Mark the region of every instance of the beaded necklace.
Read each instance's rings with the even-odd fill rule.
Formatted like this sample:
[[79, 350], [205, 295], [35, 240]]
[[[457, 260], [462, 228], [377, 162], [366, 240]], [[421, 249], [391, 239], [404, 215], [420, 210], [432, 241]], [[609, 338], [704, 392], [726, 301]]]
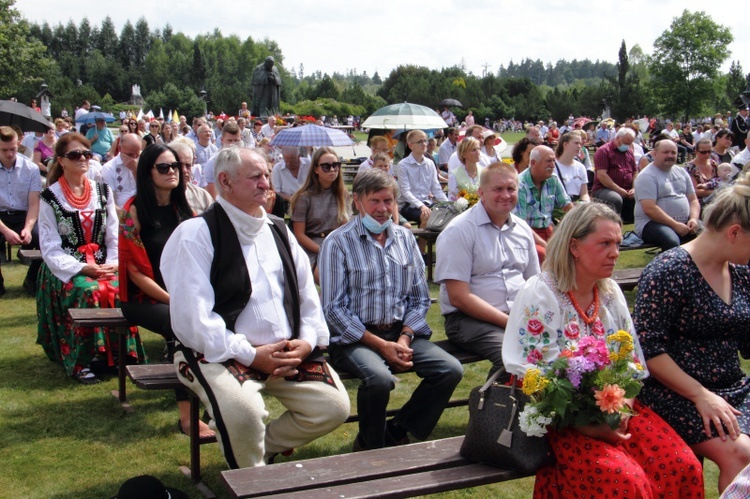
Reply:
[[84, 180], [83, 193], [81, 196], [76, 196], [73, 192], [64, 176], [61, 176], [59, 180], [60, 186], [63, 194], [71, 206], [79, 210], [82, 210], [89, 206], [91, 198], [91, 186], [87, 179]]
[[587, 316], [580, 306], [573, 294], [572, 291], [568, 291], [567, 294], [570, 300], [579, 316], [583, 321], [585, 325], [589, 326], [595, 321], [599, 314], [600, 303], [598, 289], [595, 285], [593, 293], [594, 295], [594, 309], [591, 316]]

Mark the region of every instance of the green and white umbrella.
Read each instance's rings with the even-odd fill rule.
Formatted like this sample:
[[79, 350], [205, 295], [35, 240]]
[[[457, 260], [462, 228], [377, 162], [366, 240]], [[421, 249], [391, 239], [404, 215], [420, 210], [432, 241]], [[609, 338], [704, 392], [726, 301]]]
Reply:
[[426, 130], [443, 129], [449, 127], [440, 115], [428, 107], [416, 104], [408, 103], [404, 102], [383, 107], [374, 112], [371, 116], [366, 119], [362, 125], [365, 128], [400, 130], [411, 130], [415, 129]]

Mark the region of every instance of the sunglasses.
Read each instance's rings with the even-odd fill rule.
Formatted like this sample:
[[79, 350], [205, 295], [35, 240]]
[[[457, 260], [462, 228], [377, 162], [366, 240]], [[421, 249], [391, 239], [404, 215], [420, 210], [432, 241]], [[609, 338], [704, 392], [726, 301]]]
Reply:
[[93, 154], [91, 150], [75, 150], [77, 151], [72, 151], [65, 154], [62, 156], [74, 161], [76, 161], [84, 157], [88, 160], [88, 159], [92, 158]]
[[180, 172], [182, 164], [181, 162], [175, 162], [171, 163], [165, 163], [155, 164], [154, 167], [158, 172], [160, 174], [168, 174], [172, 169], [176, 172]]
[[340, 162], [336, 162], [332, 163], [321, 163], [318, 165], [321, 169], [322, 171], [327, 173], [331, 171], [331, 169], [337, 170], [341, 168], [342, 163]]
[[695, 151], [699, 154], [708, 154], [712, 151], [710, 150], [704, 150], [700, 151]]

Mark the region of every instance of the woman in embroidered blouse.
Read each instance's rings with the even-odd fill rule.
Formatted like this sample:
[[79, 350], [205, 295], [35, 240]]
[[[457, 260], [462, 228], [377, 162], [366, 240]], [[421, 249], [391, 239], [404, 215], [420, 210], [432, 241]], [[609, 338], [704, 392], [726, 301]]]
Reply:
[[316, 284], [319, 280], [317, 258], [322, 242], [328, 234], [348, 221], [350, 217], [349, 206], [349, 196], [341, 174], [341, 163], [333, 148], [322, 147], [315, 151], [305, 183], [291, 198], [292, 228], [296, 239], [308, 255]]
[[479, 164], [481, 153], [481, 145], [479, 141], [472, 137], [467, 137], [460, 143], [457, 151], [457, 155], [461, 164], [449, 173], [448, 182], [448, 197], [451, 201], [455, 201], [459, 196], [460, 190], [465, 190], [474, 192], [478, 189], [480, 175], [483, 168]]
[[712, 144], [709, 139], [700, 139], [695, 146], [695, 158], [686, 165], [702, 209], [706, 203], [706, 198], [715, 191], [704, 185], [712, 179], [718, 177], [717, 167], [717, 163], [711, 158]]
[[[148, 146], [139, 157], [136, 178], [137, 194], [125, 203], [121, 214], [119, 232], [119, 264], [122, 281], [121, 296], [123, 315], [131, 322], [164, 336], [167, 342], [167, 360], [172, 361], [175, 348], [175, 337], [171, 327], [169, 308], [170, 299], [160, 271], [160, 262], [164, 245], [179, 223], [194, 216], [186, 198], [184, 181], [177, 153], [167, 145], [159, 143]], [[180, 416], [177, 428], [184, 433], [189, 433], [189, 396], [184, 388], [175, 390]], [[214, 434], [202, 421], [199, 432], [202, 437]]]
[[[705, 209], [703, 219], [705, 230], [693, 241], [658, 255], [644, 270], [640, 280], [634, 314], [635, 323], [652, 376], [646, 383], [639, 398], [672, 425], [697, 454], [714, 461], [719, 467], [718, 487], [721, 493], [750, 460], [750, 378], [742, 371], [738, 352], [745, 358], [750, 358], [750, 271], [746, 263], [750, 260], [750, 178], [742, 175], [733, 186], [722, 189]], [[697, 151], [705, 146], [699, 141]]]
[[[634, 332], [624, 295], [610, 278], [618, 257], [621, 238], [621, 219], [607, 206], [600, 203], [588, 203], [577, 206], [567, 213], [549, 242], [542, 273], [528, 280], [514, 302], [505, 331], [502, 359], [509, 373], [523, 377], [528, 369], [541, 361], [553, 362], [564, 349], [575, 348], [579, 339], [588, 336], [603, 338], [621, 329], [629, 332], [635, 339], [634, 354], [644, 363], [643, 355]], [[591, 425], [549, 431], [546, 435], [558, 463], [540, 468], [537, 472], [534, 496], [538, 498], [564, 497], [569, 491], [576, 491], [578, 497], [665, 497], [703, 497], [702, 467], [685, 443], [665, 422], [638, 401], [626, 400], [637, 415], [623, 416], [621, 426], [615, 431], [604, 425]]]
[[556, 165], [555, 174], [559, 177], [572, 201], [590, 202], [588, 190], [588, 178], [585, 166], [577, 160], [577, 158], [582, 148], [582, 139], [578, 133], [566, 132], [560, 139], [555, 150], [556, 160]]
[[[117, 218], [113, 195], [105, 184], [92, 181], [87, 178], [91, 153], [89, 141], [80, 134], [71, 132], [62, 136], [56, 143], [55, 158], [48, 175], [48, 188], [42, 191], [39, 218], [40, 247], [44, 261], [38, 274], [37, 287], [38, 342], [51, 360], [61, 363], [67, 374], [82, 384], [93, 384], [99, 381], [90, 368], [95, 357], [107, 361], [109, 366], [114, 367], [112, 347], [118, 346], [118, 336], [112, 331], [101, 328], [73, 328], [68, 312], [68, 308], [89, 308], [114, 307], [119, 285], [117, 273], [118, 255], [117, 232]], [[127, 352], [119, 352], [137, 359], [143, 354], [136, 328], [127, 337]]]

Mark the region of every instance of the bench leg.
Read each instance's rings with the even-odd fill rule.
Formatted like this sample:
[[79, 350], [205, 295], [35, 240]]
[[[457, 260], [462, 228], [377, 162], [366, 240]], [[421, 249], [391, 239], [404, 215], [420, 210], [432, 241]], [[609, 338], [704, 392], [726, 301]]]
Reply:
[[192, 479], [196, 487], [206, 498], [212, 499], [216, 497], [214, 493], [201, 481], [200, 445], [199, 428], [199, 421], [200, 399], [190, 391], [190, 422], [191, 426], [190, 431], [190, 468], [182, 466], [179, 468], [184, 474]]
[[118, 336], [119, 348], [118, 371], [118, 390], [112, 391], [112, 395], [118, 399], [123, 409], [127, 412], [133, 412], [133, 409], [127, 401], [126, 388], [126, 362], [127, 340], [127, 335], [129, 331], [129, 327], [117, 327], [116, 332]]

